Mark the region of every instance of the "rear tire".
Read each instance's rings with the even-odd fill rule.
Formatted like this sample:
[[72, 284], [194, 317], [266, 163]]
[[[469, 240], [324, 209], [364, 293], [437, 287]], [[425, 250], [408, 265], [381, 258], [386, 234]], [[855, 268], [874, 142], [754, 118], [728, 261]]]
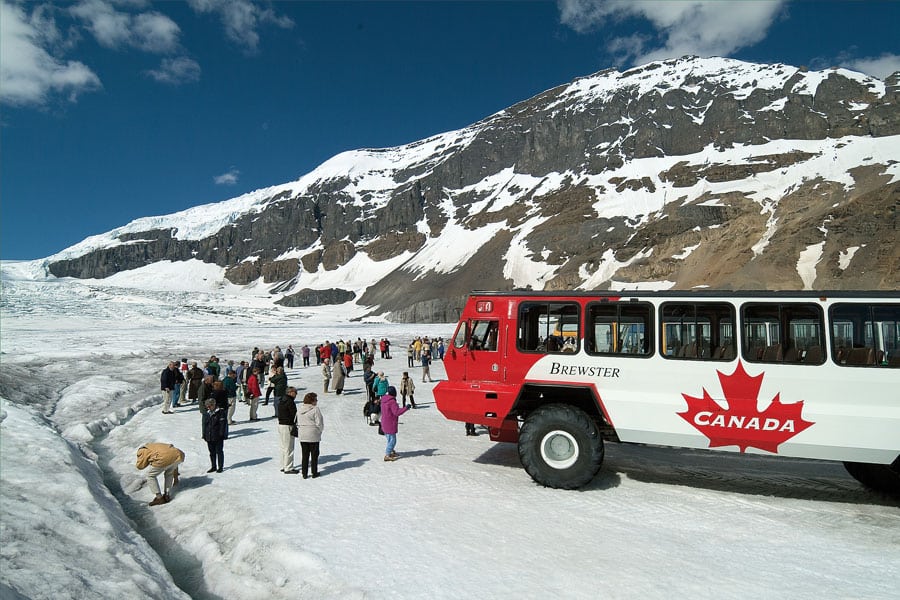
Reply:
[[576, 489], [590, 482], [601, 468], [604, 456], [604, 444], [597, 424], [581, 410], [565, 404], [551, 404], [539, 408], [528, 416], [519, 433], [518, 450], [520, 459], [527, 473], [538, 483], [547, 487], [565, 489]]
[[900, 456], [890, 465], [848, 462], [843, 463], [845, 468], [851, 476], [868, 488], [900, 497]]

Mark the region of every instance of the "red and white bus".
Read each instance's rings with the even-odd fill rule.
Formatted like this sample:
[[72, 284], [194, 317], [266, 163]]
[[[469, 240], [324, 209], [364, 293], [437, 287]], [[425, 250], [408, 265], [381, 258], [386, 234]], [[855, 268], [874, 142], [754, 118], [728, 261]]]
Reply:
[[893, 292], [629, 292], [611, 296], [595, 292], [528, 292], [475, 292], [469, 297], [444, 360], [448, 379], [437, 384], [434, 394], [438, 408], [446, 418], [487, 426], [494, 441], [517, 442], [521, 463], [535, 481], [549, 487], [573, 489], [590, 482], [603, 464], [604, 440], [843, 461], [849, 473], [868, 487], [900, 493], [900, 294]]

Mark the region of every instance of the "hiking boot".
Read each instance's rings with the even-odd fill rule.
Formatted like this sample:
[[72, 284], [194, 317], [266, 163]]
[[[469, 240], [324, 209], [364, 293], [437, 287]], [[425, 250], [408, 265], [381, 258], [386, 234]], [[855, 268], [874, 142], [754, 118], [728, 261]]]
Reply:
[[397, 456], [385, 455], [384, 460], [386, 462], [392, 462], [397, 460]]
[[161, 494], [157, 494], [154, 499], [149, 502], [149, 506], [154, 506], [166, 503], [166, 501], [165, 496]]
[[164, 501], [164, 503], [167, 503], [171, 501], [171, 498], [168, 492], [163, 495]]
[[392, 452], [388, 455], [391, 456], [393, 458], [398, 458], [398, 454], [394, 451], [390, 451]]

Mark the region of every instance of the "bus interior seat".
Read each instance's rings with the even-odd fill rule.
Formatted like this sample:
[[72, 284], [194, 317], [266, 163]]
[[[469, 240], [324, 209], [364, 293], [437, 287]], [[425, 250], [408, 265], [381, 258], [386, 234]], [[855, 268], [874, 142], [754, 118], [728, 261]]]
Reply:
[[823, 361], [823, 354], [821, 346], [810, 346], [807, 350], [803, 358], [803, 362], [809, 364], [821, 364]]
[[780, 362], [783, 360], [783, 356], [781, 344], [773, 344], [775, 345], [768, 346], [763, 353], [761, 361], [765, 362]]
[[800, 355], [796, 347], [797, 346], [792, 346], [785, 352], [784, 357], [784, 362], [790, 363], [794, 362], [798, 362], [800, 358]]
[[698, 358], [697, 346], [696, 342], [692, 342], [682, 348], [681, 356], [687, 358]]
[[862, 347], [860, 348], [852, 348], [847, 354], [846, 364], [851, 365], [870, 365], [874, 364], [874, 348], [868, 347]]
[[900, 368], [900, 353], [896, 353], [888, 359], [888, 366], [895, 368]]

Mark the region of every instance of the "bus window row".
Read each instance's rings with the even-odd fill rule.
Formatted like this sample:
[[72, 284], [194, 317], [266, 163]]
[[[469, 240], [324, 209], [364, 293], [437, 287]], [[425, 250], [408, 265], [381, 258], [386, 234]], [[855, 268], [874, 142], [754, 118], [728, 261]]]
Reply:
[[574, 353], [583, 351], [591, 355], [626, 355], [636, 357], [648, 357], [656, 352], [670, 360], [689, 360], [730, 361], [738, 356], [735, 340], [735, 322], [742, 328], [740, 356], [748, 362], [822, 365], [829, 356], [835, 363], [846, 366], [883, 366], [900, 368], [900, 304], [837, 303], [828, 310], [832, 333], [830, 348], [827, 352], [825, 316], [822, 307], [815, 303], [748, 302], [740, 306], [739, 322], [735, 305], [728, 302], [663, 302], [658, 310], [649, 302], [597, 302], [587, 304], [582, 317], [580, 304], [573, 302], [535, 302], [522, 302], [519, 307], [516, 345], [519, 351], [541, 353]]

